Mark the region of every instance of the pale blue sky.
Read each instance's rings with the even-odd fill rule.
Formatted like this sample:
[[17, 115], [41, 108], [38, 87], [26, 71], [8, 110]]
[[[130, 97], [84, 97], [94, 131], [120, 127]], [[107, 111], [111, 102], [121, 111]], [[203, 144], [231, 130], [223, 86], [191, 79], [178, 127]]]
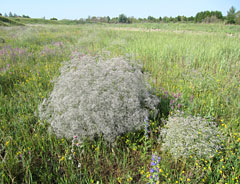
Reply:
[[72, 19], [86, 18], [89, 16], [106, 16], [115, 17], [122, 13], [126, 14], [127, 16], [142, 17], [147, 17], [150, 15], [155, 17], [164, 16], [172, 16], [174, 17], [178, 15], [195, 16], [197, 12], [201, 11], [210, 10], [217, 10], [222, 11], [223, 15], [226, 15], [228, 10], [232, 5], [238, 10], [240, 10], [240, 0], [121, 0], [117, 1], [111, 0], [43, 0], [39, 1], [29, 0], [0, 0], [0, 13], [9, 13], [10, 11], [19, 15], [25, 14], [35, 18], [40, 18], [44, 17], [49, 18], [55, 17], [59, 19], [65, 19], [63, 18]]

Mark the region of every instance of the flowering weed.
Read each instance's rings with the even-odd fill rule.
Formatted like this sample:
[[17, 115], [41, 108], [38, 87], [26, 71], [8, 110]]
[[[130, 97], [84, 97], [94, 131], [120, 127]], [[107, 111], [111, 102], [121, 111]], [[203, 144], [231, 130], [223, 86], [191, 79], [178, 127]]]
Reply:
[[199, 117], [195, 117], [191, 116], [185, 117], [183, 113], [178, 113], [171, 116], [164, 127], [161, 132], [162, 134], [162, 139], [163, 143], [162, 146], [165, 151], [169, 151], [176, 159], [183, 157], [186, 158], [192, 155], [196, 157], [205, 157], [209, 158], [214, 156], [219, 149], [221, 149], [221, 144], [223, 140], [223, 136], [214, 122], [210, 122], [204, 119]]

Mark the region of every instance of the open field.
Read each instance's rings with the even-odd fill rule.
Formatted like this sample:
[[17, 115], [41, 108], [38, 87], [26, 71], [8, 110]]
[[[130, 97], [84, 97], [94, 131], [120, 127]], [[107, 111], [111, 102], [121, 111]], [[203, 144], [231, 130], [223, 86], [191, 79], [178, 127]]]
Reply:
[[[0, 37], [5, 39], [6, 43], [0, 43], [0, 183], [141, 183], [148, 183], [149, 179], [152, 155], [155, 151], [160, 158], [160, 183], [220, 183], [239, 183], [240, 169], [240, 42], [239, 34], [240, 26], [228, 26], [217, 24], [171, 24], [91, 25], [28, 25], [21, 27], [0, 27]], [[101, 55], [106, 58], [118, 57], [123, 56], [132, 60], [142, 61], [145, 71], [151, 74], [150, 83], [155, 89], [162, 102], [162, 119], [167, 119], [168, 115], [179, 109], [188, 114], [204, 117], [218, 123], [220, 131], [228, 138], [223, 142], [223, 149], [210, 159], [198, 159], [193, 156], [186, 159], [174, 160], [170, 154], [161, 150], [161, 142], [158, 138], [161, 133], [159, 127], [160, 121], [151, 122], [149, 139], [145, 139], [143, 132], [130, 133], [121, 137], [115, 147], [110, 146], [100, 138], [92, 142], [86, 141], [71, 154], [72, 140], [57, 137], [47, 133], [48, 126], [40, 121], [36, 115], [39, 104], [46, 98], [53, 88], [52, 79], [59, 75], [59, 69], [64, 61], [69, 61], [75, 52], [84, 54]], [[176, 104], [169, 104], [176, 94], [181, 94]], [[158, 29], [158, 31], [149, 31], [153, 29]]]
[[109, 27], [115, 27], [120, 28], [118, 27], [125, 28], [137, 28], [146, 29], [168, 31], [182, 31], [189, 32], [187, 31], [199, 32], [218, 33], [224, 33], [235, 34], [239, 34], [240, 30], [240, 26], [232, 25], [225, 25], [222, 23], [203, 24], [189, 23], [149, 23], [145, 24], [114, 24]]

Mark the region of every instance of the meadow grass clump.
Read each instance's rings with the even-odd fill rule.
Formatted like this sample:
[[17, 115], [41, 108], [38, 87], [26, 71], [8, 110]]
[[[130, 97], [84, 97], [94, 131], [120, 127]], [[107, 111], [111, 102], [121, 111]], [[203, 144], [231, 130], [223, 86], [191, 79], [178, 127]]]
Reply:
[[127, 132], [137, 130], [144, 127], [144, 119], [149, 116], [150, 110], [156, 110], [155, 106], [158, 104], [158, 98], [154, 96], [149, 85], [147, 83], [139, 65], [127, 61], [122, 58], [117, 58], [104, 61], [103, 59], [90, 56], [77, 56], [62, 67], [60, 77], [56, 80], [54, 88], [48, 99], [45, 100], [39, 107], [39, 115], [42, 120], [47, 120], [51, 125], [53, 132], [60, 136], [71, 137], [75, 135], [82, 139], [87, 137], [91, 139], [98, 135], [103, 135], [104, 139], [114, 143], [115, 137]]
[[184, 117], [183, 113], [179, 112], [169, 118], [166, 125], [162, 130], [162, 136], [163, 142], [162, 146], [163, 150], [168, 151], [172, 154], [173, 157], [177, 159], [181, 158], [185, 158], [189, 157], [193, 155], [197, 158], [209, 158], [214, 156], [219, 149], [221, 149], [220, 145], [223, 140], [223, 137], [214, 122], [210, 122], [200, 117], [196, 117], [192, 116]]

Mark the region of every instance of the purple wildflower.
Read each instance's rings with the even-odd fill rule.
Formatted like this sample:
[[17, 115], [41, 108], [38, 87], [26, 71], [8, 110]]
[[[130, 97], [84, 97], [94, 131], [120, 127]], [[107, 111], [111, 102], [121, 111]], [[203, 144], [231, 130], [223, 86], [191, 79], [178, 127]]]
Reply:
[[152, 166], [150, 170], [151, 176], [150, 174], [149, 180], [150, 178], [150, 182], [151, 184], [153, 183], [157, 183], [155, 182], [159, 181], [159, 175], [160, 171], [158, 167], [158, 163], [159, 163], [161, 158], [160, 157], [156, 157], [154, 153], [152, 156], [152, 160], [151, 165]]
[[150, 173], [153, 173], [155, 171], [152, 167], [150, 170]]
[[168, 91], [164, 91], [165, 96], [164, 97], [168, 98], [169, 96], [169, 95]]
[[192, 94], [190, 101], [191, 99], [191, 104], [193, 101], [194, 96]]
[[179, 94], [179, 89], [177, 93], [177, 98], [181, 96], [180, 92]]

